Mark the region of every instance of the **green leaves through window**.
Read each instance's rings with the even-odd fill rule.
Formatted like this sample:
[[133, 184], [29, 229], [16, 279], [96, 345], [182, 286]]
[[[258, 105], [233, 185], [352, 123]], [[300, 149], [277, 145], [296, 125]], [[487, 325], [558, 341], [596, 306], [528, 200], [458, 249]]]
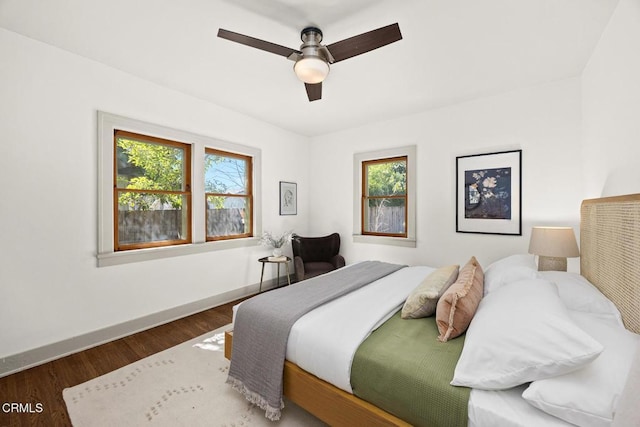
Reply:
[[115, 160], [114, 175], [115, 251], [181, 244], [191, 242], [191, 183], [190, 145], [178, 142], [117, 130], [114, 136]]
[[407, 237], [407, 156], [372, 160], [362, 162], [362, 217], [361, 221], [363, 234], [399, 237]]

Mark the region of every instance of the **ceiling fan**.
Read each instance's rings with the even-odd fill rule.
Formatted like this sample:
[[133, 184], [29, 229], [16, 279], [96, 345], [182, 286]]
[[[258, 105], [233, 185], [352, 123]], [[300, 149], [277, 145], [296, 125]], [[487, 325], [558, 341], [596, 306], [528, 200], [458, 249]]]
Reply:
[[319, 100], [322, 96], [322, 82], [328, 74], [331, 64], [371, 51], [402, 39], [399, 25], [396, 23], [383, 27], [327, 45], [320, 44], [323, 38], [322, 31], [315, 27], [306, 27], [301, 32], [302, 45], [299, 50], [290, 48], [220, 28], [218, 32], [218, 37], [283, 56], [295, 62], [294, 70], [299, 79], [305, 83], [306, 90], [309, 101]]

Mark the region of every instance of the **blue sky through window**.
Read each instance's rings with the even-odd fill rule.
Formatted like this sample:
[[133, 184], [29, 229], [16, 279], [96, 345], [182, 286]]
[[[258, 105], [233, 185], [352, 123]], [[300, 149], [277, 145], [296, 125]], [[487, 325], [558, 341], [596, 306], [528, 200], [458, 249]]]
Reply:
[[205, 191], [209, 193], [240, 194], [247, 194], [247, 172], [246, 174], [247, 161], [242, 159], [211, 154], [206, 154], [205, 185]]

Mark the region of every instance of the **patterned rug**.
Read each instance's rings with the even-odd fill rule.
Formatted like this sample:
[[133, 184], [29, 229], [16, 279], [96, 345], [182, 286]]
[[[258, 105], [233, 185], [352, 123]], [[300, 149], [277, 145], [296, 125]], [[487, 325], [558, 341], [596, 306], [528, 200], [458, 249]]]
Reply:
[[230, 362], [224, 358], [224, 331], [230, 327], [226, 326], [82, 384], [63, 390], [63, 395], [72, 424], [76, 427], [93, 426], [211, 426], [237, 427], [248, 426], [323, 426], [323, 423], [294, 404], [285, 400], [285, 407], [280, 421], [272, 422], [265, 418], [263, 411], [247, 402], [241, 395], [225, 383]]

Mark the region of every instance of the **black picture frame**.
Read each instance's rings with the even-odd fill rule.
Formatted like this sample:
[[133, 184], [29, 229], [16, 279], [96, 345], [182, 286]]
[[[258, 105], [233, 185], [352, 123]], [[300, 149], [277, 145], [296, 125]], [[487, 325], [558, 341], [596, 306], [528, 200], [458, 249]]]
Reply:
[[521, 236], [522, 230], [522, 150], [513, 150], [462, 156], [456, 157], [456, 232], [465, 233], [511, 235]]
[[279, 215], [297, 215], [297, 183], [290, 182], [280, 181], [280, 189], [279, 194], [280, 200], [280, 204]]

